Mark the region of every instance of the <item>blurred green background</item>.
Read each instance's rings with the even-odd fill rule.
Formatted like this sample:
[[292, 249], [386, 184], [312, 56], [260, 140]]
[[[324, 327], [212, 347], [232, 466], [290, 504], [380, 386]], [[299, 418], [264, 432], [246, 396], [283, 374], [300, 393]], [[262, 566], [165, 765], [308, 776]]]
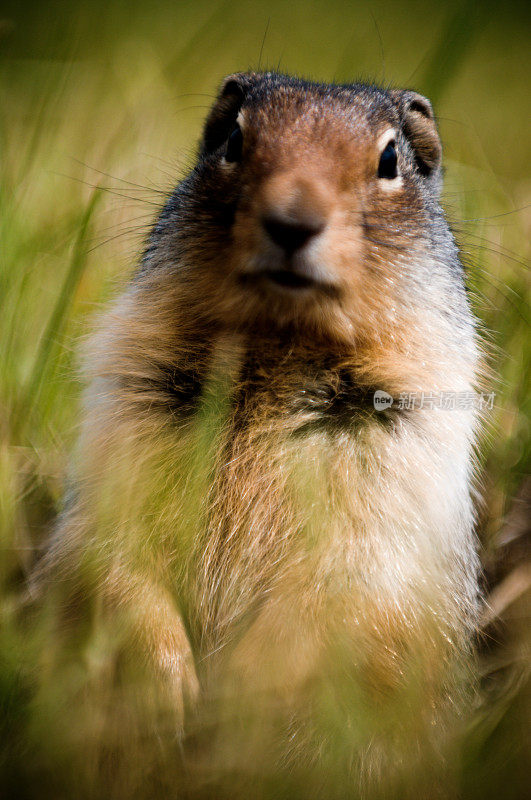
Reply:
[[98, 310], [124, 284], [138, 260], [144, 238], [166, 194], [191, 164], [204, 117], [223, 74], [261, 66], [329, 81], [366, 80], [414, 88], [430, 97], [438, 114], [445, 155], [444, 204], [463, 252], [473, 304], [487, 342], [497, 399], [479, 452], [483, 501], [479, 513], [488, 585], [496, 583], [496, 612], [503, 624], [487, 637], [502, 649], [484, 645], [486, 675], [504, 675], [494, 683], [492, 713], [478, 722], [470, 743], [467, 797], [523, 797], [525, 755], [523, 741], [524, 662], [528, 657], [524, 591], [529, 582], [521, 568], [526, 552], [526, 475], [529, 470], [529, 276], [526, 263], [531, 213], [530, 136], [530, 3], [484, 2], [297, 0], [281, 3], [138, 0], [81, 3], [52, 1], [2, 3], [0, 10], [0, 525], [2, 550], [0, 595], [5, 665], [0, 677], [6, 707], [13, 705], [13, 671], [27, 644], [15, 621], [16, 595], [60, 504], [70, 450], [75, 439], [81, 386], [76, 372], [78, 345]]

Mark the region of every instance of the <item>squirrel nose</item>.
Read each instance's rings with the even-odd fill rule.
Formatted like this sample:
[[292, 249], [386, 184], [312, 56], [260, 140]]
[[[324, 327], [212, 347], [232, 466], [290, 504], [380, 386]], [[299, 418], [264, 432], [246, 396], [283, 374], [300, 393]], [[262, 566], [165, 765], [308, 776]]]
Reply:
[[293, 219], [277, 216], [268, 215], [262, 219], [262, 225], [266, 232], [273, 242], [279, 246], [290, 256], [297, 250], [301, 248], [311, 238], [318, 235], [325, 227], [323, 222], [317, 218], [313, 220], [301, 220]]

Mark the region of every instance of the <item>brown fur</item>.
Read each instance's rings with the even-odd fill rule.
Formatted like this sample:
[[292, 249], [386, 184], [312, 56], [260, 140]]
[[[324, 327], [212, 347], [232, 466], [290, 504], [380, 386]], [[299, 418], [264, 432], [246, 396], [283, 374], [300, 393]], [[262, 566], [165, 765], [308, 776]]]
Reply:
[[[174, 691], [176, 726], [182, 726], [186, 699], [205, 709], [223, 697], [255, 723], [282, 719], [292, 733], [272, 733], [272, 763], [318, 764], [332, 741], [310, 710], [320, 697], [333, 697], [343, 733], [356, 723], [345, 699], [354, 693], [375, 723], [364, 738], [345, 733], [345, 768], [362, 794], [379, 785], [404, 763], [419, 763], [422, 745], [444, 739], [444, 716], [461, 695], [456, 670], [466, 662], [476, 614], [477, 570], [470, 489], [475, 410], [390, 412], [382, 416], [371, 408], [372, 392], [471, 391], [477, 372], [477, 345], [453, 243], [436, 203], [436, 193], [414, 169], [415, 153], [430, 170], [438, 170], [440, 146], [429, 103], [413, 93], [314, 89], [313, 85], [254, 75], [230, 78], [208, 121], [205, 142], [218, 135], [225, 114], [239, 114], [245, 142], [242, 166], [208, 161], [197, 181], [207, 188], [174, 229], [168, 220], [148, 253], [145, 268], [105, 317], [88, 348], [89, 389], [75, 468], [75, 501], [66, 512], [46, 561], [56, 577], [75, 578], [106, 604], [128, 610], [125, 639], [136, 646]], [[259, 269], [275, 257], [263, 235], [261, 219], [270, 212], [324, 222], [305, 265], [316, 279], [316, 288], [296, 293], [266, 286]], [[375, 180], [380, 152], [375, 142], [391, 127], [402, 144], [402, 185], [392, 189]], [[167, 377], [185, 375], [202, 386], [192, 413], [168, 398]], [[229, 233], [208, 206], [209, 180], [219, 201], [236, 205]], [[417, 693], [404, 720], [385, 715], [396, 697], [405, 696], [414, 677]], [[227, 757], [238, 771], [237, 736]], [[424, 796], [437, 796], [443, 784], [431, 784]]]

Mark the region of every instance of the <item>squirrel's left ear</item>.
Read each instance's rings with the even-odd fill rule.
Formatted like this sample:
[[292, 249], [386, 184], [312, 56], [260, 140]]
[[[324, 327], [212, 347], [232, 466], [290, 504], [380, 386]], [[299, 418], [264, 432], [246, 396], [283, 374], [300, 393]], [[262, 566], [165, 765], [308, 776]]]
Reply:
[[202, 156], [216, 151], [226, 140], [234, 127], [238, 114], [249, 90], [254, 85], [256, 77], [254, 73], [236, 73], [226, 77], [222, 84], [216, 100], [207, 117], [204, 129], [201, 151]]
[[413, 150], [419, 172], [427, 178], [437, 171], [440, 166], [442, 157], [442, 148], [431, 103], [428, 99], [413, 91], [407, 90], [398, 90], [390, 92], [400, 112], [402, 129]]

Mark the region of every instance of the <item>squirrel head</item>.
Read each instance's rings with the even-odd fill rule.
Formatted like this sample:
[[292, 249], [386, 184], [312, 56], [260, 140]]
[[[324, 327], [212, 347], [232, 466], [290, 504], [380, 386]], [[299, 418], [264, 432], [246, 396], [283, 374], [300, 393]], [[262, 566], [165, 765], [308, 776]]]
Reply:
[[327, 85], [271, 73], [232, 74], [225, 79], [205, 122], [198, 160], [192, 174], [181, 183], [156, 229], [158, 248], [167, 262], [169, 252], [176, 263], [189, 306], [218, 325], [261, 332], [285, 329], [365, 353], [365, 360], [397, 357], [412, 352], [422, 362], [427, 341], [469, 342], [473, 361], [473, 323], [465, 295], [463, 275], [456, 246], [439, 204], [442, 148], [432, 108], [429, 100], [410, 90], [387, 90], [365, 84]]

